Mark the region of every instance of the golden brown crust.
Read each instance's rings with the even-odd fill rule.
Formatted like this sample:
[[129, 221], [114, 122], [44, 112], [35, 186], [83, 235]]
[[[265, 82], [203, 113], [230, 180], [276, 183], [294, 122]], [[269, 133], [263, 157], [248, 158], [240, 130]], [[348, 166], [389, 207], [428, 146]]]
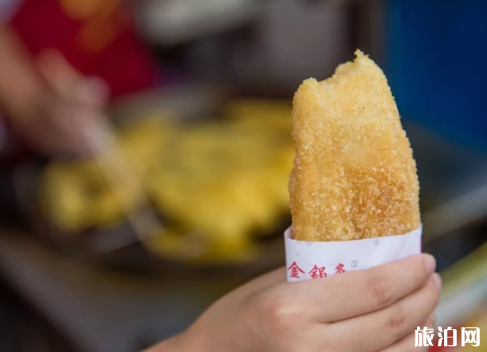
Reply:
[[293, 135], [296, 146], [296, 157], [289, 185], [294, 237], [299, 240], [314, 241], [341, 241], [404, 234], [420, 227], [419, 200], [419, 186], [411, 147], [401, 124], [399, 114], [385, 76], [379, 67], [361, 52], [357, 50], [355, 61], [340, 65], [333, 76], [325, 81], [317, 82], [314, 78], [304, 81], [294, 96], [293, 119]]

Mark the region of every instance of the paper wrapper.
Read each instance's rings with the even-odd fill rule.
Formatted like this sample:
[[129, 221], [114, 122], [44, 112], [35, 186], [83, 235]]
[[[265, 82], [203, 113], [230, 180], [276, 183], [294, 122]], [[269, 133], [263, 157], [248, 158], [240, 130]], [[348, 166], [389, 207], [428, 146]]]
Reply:
[[403, 259], [407, 257], [421, 253], [421, 242], [422, 228], [413, 231], [403, 235], [339, 242], [315, 242], [299, 241], [292, 239], [292, 231], [290, 227], [285, 233], [285, 240], [287, 271], [287, 282], [294, 282], [330, 276], [348, 271], [363, 270], [383, 264]]

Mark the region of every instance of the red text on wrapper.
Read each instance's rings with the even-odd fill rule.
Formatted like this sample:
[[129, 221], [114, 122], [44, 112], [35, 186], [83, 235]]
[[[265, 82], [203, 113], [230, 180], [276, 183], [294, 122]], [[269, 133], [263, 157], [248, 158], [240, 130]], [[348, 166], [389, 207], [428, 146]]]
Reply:
[[288, 268], [288, 272], [289, 270], [291, 274], [290, 275], [291, 278], [298, 278], [299, 280], [299, 273], [305, 274], [305, 272], [295, 263], [297, 262], [293, 262], [293, 264]]
[[327, 269], [323, 266], [324, 267], [319, 267], [316, 265], [315, 265], [312, 270], [308, 273], [311, 277], [313, 279], [328, 277], [325, 271]]
[[340, 263], [339, 264], [335, 269], [335, 273], [337, 274], [347, 272], [344, 269], [344, 264]]

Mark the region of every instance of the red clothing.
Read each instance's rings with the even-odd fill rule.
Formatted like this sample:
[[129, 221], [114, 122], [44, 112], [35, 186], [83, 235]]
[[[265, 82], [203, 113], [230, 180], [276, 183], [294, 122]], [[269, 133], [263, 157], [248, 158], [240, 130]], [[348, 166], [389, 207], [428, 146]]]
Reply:
[[105, 80], [111, 89], [112, 99], [154, 86], [157, 75], [157, 69], [150, 56], [136, 36], [134, 28], [128, 9], [118, 0], [24, 0], [18, 11], [10, 21], [10, 25], [19, 36], [27, 48], [34, 57], [47, 49], [54, 49], [62, 53], [71, 65], [83, 74], [97, 76]]

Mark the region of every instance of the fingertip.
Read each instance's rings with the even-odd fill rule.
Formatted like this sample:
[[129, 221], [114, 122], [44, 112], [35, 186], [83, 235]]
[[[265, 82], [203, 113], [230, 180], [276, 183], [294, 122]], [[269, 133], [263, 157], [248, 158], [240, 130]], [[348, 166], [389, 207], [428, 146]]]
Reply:
[[404, 259], [396, 263], [401, 266], [405, 270], [414, 271], [416, 275], [415, 276], [417, 279], [423, 282], [427, 280], [434, 273], [436, 269], [436, 259], [430, 254], [423, 253], [421, 254], [412, 256]]
[[434, 273], [432, 276], [432, 279], [436, 286], [439, 292], [440, 291], [442, 290], [442, 281], [441, 277], [438, 273]]
[[423, 254], [423, 259], [426, 270], [426, 272], [430, 275], [435, 272], [436, 268], [436, 260], [432, 255], [428, 254]]

